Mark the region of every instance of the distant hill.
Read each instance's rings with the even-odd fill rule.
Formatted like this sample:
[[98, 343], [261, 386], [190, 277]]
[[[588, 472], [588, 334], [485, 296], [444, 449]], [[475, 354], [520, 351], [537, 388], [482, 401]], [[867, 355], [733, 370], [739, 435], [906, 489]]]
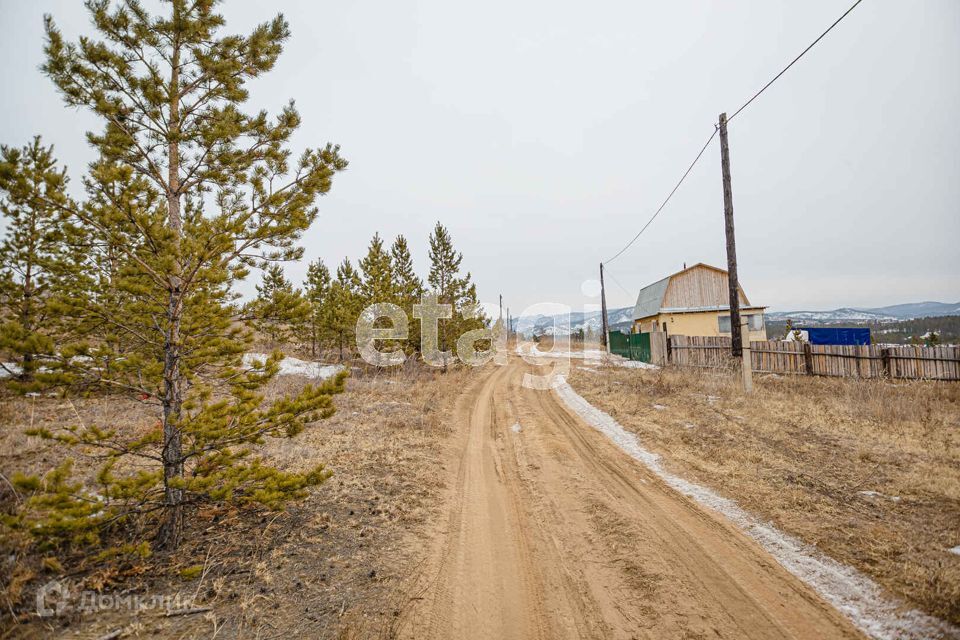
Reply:
[[[576, 332], [581, 329], [585, 332], [601, 333], [602, 324], [601, 311], [597, 310], [589, 312], [571, 312], [569, 319], [569, 326], [564, 326], [567, 321], [566, 316], [551, 316], [541, 315], [520, 317], [513, 320], [513, 330], [524, 335], [565, 335]], [[633, 306], [615, 309], [608, 309], [608, 322], [612, 328], [629, 327], [632, 323]]]
[[766, 316], [768, 320], [773, 321], [791, 319], [796, 322], [833, 323], [855, 321], [893, 321], [899, 318], [890, 314], [867, 309], [843, 308], [825, 311], [800, 311], [778, 312], [768, 312]]
[[928, 302], [910, 303], [894, 305], [868, 310], [871, 311], [880, 312], [891, 315], [900, 319], [909, 319], [925, 317], [940, 317], [960, 314], [960, 302], [952, 303], [946, 303], [927, 301]]
[[956, 315], [960, 315], [960, 302], [952, 303], [946, 303], [928, 301], [924, 302], [900, 304], [874, 308], [854, 308], [848, 307], [824, 311], [805, 311], [771, 312], [767, 313], [767, 319], [774, 321], [790, 319], [796, 321], [827, 323], [832, 323], [856, 321], [870, 321], [877, 322], [901, 320], [929, 317], [940, 317]]
[[[815, 324], [829, 324], [848, 323], [852, 324], [873, 323], [879, 324], [921, 318], [941, 317], [960, 315], [960, 303], [945, 303], [928, 301], [924, 302], [900, 304], [874, 308], [858, 308], [848, 307], [823, 311], [768, 312], [766, 315], [769, 323], [779, 323], [789, 319], [794, 321]], [[513, 320], [513, 330], [525, 335], [541, 334], [546, 335], [563, 335], [576, 332], [581, 329], [585, 332], [600, 333], [602, 324], [601, 311], [571, 312], [569, 319], [569, 327], [563, 325], [566, 321], [565, 317], [541, 315], [520, 317]], [[608, 310], [608, 320], [612, 329], [628, 329], [632, 323], [633, 306]], [[554, 328], [555, 321], [558, 326]]]

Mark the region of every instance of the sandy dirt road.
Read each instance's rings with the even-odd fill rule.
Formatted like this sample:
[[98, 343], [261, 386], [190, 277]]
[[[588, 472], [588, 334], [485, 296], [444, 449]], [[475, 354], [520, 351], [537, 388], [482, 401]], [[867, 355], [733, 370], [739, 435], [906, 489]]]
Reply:
[[509, 366], [488, 367], [461, 397], [456, 413], [458, 434], [447, 519], [439, 523], [432, 555], [422, 569], [398, 624], [401, 637], [466, 639], [585, 638], [862, 638], [848, 621], [736, 529], [669, 488], [562, 405], [554, 392], [523, 388], [523, 373], [537, 369], [515, 358]]

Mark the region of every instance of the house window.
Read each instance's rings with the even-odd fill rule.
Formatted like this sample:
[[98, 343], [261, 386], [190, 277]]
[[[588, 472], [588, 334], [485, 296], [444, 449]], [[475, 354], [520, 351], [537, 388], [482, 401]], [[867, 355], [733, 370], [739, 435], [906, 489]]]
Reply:
[[718, 316], [718, 325], [719, 333], [731, 333], [731, 324], [729, 315], [725, 316], [720, 315], [722, 316]]
[[[741, 316], [747, 320], [749, 331], [762, 331], [764, 328], [763, 313], [758, 314], [752, 314]], [[725, 316], [718, 316], [718, 332], [727, 334], [731, 333], [730, 315]]]

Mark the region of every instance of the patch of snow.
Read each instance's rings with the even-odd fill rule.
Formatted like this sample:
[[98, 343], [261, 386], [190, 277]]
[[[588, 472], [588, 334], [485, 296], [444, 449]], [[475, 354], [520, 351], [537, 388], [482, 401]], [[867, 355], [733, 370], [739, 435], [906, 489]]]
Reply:
[[3, 362], [0, 368], [0, 379], [10, 378], [13, 375], [19, 376], [21, 373], [21, 369], [19, 365], [15, 363], [9, 362]]
[[607, 356], [606, 352], [599, 350], [584, 350], [580, 352], [585, 360], [590, 360], [601, 361]]
[[654, 404], [653, 403], [652, 408], [656, 410], [664, 410], [668, 408], [664, 405], [658, 404]]
[[531, 344], [528, 351], [524, 352], [519, 344], [516, 349], [516, 355], [546, 358], [582, 359], [586, 362], [599, 364], [603, 363], [626, 368], [659, 370], [658, 365], [637, 361], [632, 361], [614, 354], [609, 354], [602, 350], [590, 349], [579, 351], [540, 351], [536, 344]]
[[610, 363], [623, 368], [644, 369], [655, 370], [660, 368], [656, 365], [639, 361], [633, 361], [620, 358], [616, 359], [611, 359]]
[[899, 496], [892, 496], [881, 493], [876, 491], [870, 490], [865, 490], [861, 491], [858, 491], [858, 494], [871, 498], [880, 498], [890, 500], [894, 502], [899, 502], [902, 498]]
[[958, 545], [954, 547], [947, 550], [949, 552], [958, 555], [960, 555], [960, 545]]
[[644, 449], [636, 435], [627, 431], [609, 415], [590, 404], [562, 379], [555, 388], [558, 396], [587, 423], [605, 435], [630, 456], [642, 463], [672, 488], [725, 517], [757, 542], [787, 570], [808, 584], [822, 597], [846, 616], [864, 633], [878, 640], [923, 639], [939, 636], [960, 637], [960, 628], [916, 610], [907, 610], [899, 603], [885, 597], [877, 584], [857, 570], [827, 557], [814, 547], [780, 531], [769, 523], [745, 511], [733, 500], [721, 496], [710, 489], [690, 482], [664, 469], [659, 455]]
[[[336, 364], [327, 364], [305, 361], [290, 357], [284, 357], [279, 364], [279, 375], [299, 376], [311, 379], [322, 380], [332, 377], [344, 369], [344, 365]], [[248, 353], [243, 356], [243, 365], [253, 369], [255, 361], [263, 362], [268, 358], [268, 354], [256, 353]]]
[[586, 361], [592, 361], [601, 362], [607, 354], [600, 350], [589, 349], [580, 351], [561, 351], [557, 350], [545, 351], [540, 351], [535, 343], [530, 348], [528, 355], [535, 357], [574, 359], [583, 359]]
[[[6, 379], [15, 376], [20, 376], [22, 372], [22, 367], [18, 364], [10, 362], [4, 362], [0, 368], [0, 379]], [[47, 373], [51, 371], [50, 367], [41, 365], [36, 368], [34, 372], [41, 373]]]
[[522, 429], [522, 428], [519, 422], [518, 422], [513, 425], [512, 424], [511, 430], [515, 433], [520, 433]]

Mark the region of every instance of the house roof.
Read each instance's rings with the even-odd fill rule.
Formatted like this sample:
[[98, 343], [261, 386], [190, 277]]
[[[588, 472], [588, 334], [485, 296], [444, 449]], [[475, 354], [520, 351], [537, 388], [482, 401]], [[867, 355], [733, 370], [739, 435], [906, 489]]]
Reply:
[[672, 276], [668, 276], [640, 290], [633, 314], [634, 319], [642, 318], [658, 314], [661, 308], [664, 296]]
[[[718, 306], [691, 308], [664, 308], [662, 303], [671, 279], [688, 271], [699, 268], [705, 268], [725, 274], [725, 270], [703, 263], [696, 263], [647, 286], [640, 290], [633, 314], [635, 320], [653, 316], [664, 312], [677, 313], [701, 311], [722, 310], [728, 309], [730, 306]], [[748, 309], [765, 308], [746, 304], [740, 308]]]

